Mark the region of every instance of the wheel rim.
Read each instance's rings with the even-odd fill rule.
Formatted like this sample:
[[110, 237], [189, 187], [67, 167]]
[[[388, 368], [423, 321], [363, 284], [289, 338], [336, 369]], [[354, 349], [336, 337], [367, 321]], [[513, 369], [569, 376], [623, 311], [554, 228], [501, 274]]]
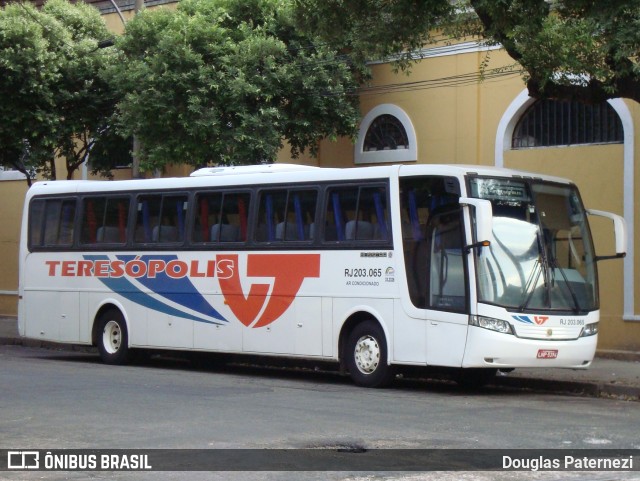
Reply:
[[376, 371], [380, 363], [381, 351], [378, 341], [372, 336], [367, 335], [360, 338], [355, 345], [354, 356], [355, 363], [359, 371], [364, 374], [369, 375]]
[[113, 320], [106, 323], [103, 332], [103, 345], [107, 353], [112, 354], [117, 353], [120, 348], [122, 340], [122, 333], [120, 324]]

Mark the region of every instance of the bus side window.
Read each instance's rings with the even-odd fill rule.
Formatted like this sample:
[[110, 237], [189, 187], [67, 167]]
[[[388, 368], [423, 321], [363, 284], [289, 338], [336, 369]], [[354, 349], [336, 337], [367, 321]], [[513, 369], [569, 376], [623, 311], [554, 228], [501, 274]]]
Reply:
[[315, 211], [317, 199], [317, 190], [303, 190], [291, 189], [289, 190], [281, 190], [265, 191], [261, 193], [256, 234], [256, 242], [286, 242], [307, 241], [312, 239]]
[[240, 193], [230, 192], [223, 195], [216, 224], [211, 227], [211, 241], [223, 243], [242, 242], [246, 241], [247, 227], [247, 208], [250, 198], [248, 193]]
[[127, 240], [127, 229], [129, 205], [129, 197], [86, 197], [83, 201], [83, 217], [81, 227], [81, 238], [80, 240], [82, 244], [92, 244], [113, 243], [124, 244]]
[[46, 201], [41, 199], [31, 200], [29, 218], [29, 245], [32, 247], [38, 247], [42, 245], [42, 239], [44, 230], [43, 227], [43, 223]]
[[42, 247], [69, 246], [73, 245], [76, 204], [75, 199], [38, 199], [31, 202], [30, 210], [29, 241], [30, 247]]
[[278, 190], [280, 191], [263, 191], [260, 195], [258, 214], [258, 219], [255, 234], [255, 242], [274, 242], [276, 239], [276, 225], [282, 220], [286, 210], [286, 191]]
[[301, 241], [312, 240], [312, 235], [317, 197], [317, 192], [313, 190], [290, 190], [288, 195], [286, 211], [281, 222], [276, 225], [276, 239], [280, 241]]
[[179, 243], [184, 241], [184, 236], [186, 223], [187, 199], [187, 195], [168, 195], [163, 197], [162, 210], [157, 231], [157, 242], [164, 243]]
[[342, 242], [355, 239], [358, 231], [368, 229], [361, 223], [357, 223], [357, 215], [359, 186], [349, 186], [331, 189], [327, 197], [326, 220], [324, 240]]
[[[400, 182], [401, 196], [401, 224], [408, 290], [412, 303], [418, 308], [432, 308], [457, 311], [466, 308], [466, 287], [462, 251], [462, 232], [459, 218], [460, 212], [457, 200], [459, 196], [459, 184], [455, 178], [435, 176], [402, 178]], [[457, 216], [456, 221], [451, 221], [452, 216]]]
[[137, 210], [137, 218], [135, 230], [135, 241], [139, 243], [149, 243], [154, 242], [153, 239], [154, 230], [158, 225], [160, 215], [161, 203], [161, 196], [145, 196], [138, 199]]
[[139, 243], [179, 243], [183, 241], [185, 232], [187, 199], [187, 195], [158, 195], [141, 196], [138, 200], [135, 239]]
[[371, 186], [349, 186], [330, 189], [328, 193], [325, 214], [325, 228], [324, 241], [333, 242], [343, 242], [385, 240], [390, 240], [389, 219], [386, 191], [385, 187]]
[[198, 193], [195, 197], [195, 209], [193, 209], [194, 220], [192, 224], [193, 228], [191, 238], [193, 242], [210, 242], [212, 237], [211, 234], [212, 227], [218, 223], [217, 216], [221, 207], [222, 193]]
[[[360, 189], [358, 203], [357, 222], [351, 222], [354, 227], [353, 237], [348, 232], [346, 237], [358, 240], [389, 240], [389, 217], [387, 205], [386, 189], [378, 187], [364, 187]], [[349, 225], [346, 230], [349, 231]]]
[[75, 218], [76, 204], [75, 200], [63, 200], [59, 227], [58, 232], [58, 240], [57, 244], [62, 245], [69, 246], [73, 244], [74, 234]]
[[247, 207], [250, 202], [250, 194], [243, 192], [208, 192], [196, 194], [192, 238], [192, 242], [221, 243], [234, 243], [246, 241], [247, 227]]

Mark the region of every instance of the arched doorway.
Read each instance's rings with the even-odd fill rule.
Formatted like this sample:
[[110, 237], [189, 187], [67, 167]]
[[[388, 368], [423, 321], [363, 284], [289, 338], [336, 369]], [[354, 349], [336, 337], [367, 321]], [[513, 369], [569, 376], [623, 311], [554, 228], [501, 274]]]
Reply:
[[[634, 123], [630, 110], [622, 99], [614, 99], [607, 101], [619, 116], [623, 129], [623, 177], [622, 181], [623, 189], [623, 216], [627, 225], [628, 235], [627, 243], [628, 250], [623, 269], [623, 320], [640, 321], [640, 314], [635, 314], [635, 251], [634, 246], [635, 228], [634, 223], [635, 211], [634, 202], [635, 198], [634, 183], [635, 174], [634, 163]], [[514, 99], [505, 111], [499, 123], [496, 134], [494, 163], [499, 167], [505, 167], [505, 151], [511, 150], [512, 140], [515, 128], [520, 118], [535, 101], [525, 89]]]

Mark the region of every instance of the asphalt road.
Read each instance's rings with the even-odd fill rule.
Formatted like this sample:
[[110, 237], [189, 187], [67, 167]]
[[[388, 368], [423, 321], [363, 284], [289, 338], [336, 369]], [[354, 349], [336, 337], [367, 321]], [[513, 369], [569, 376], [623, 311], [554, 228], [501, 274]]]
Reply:
[[[640, 404], [610, 399], [595, 399], [493, 388], [480, 392], [462, 391], [455, 384], [411, 381], [397, 382], [391, 389], [373, 390], [355, 387], [347, 378], [334, 373], [256, 368], [221, 364], [198, 370], [185, 361], [157, 360], [122, 367], [102, 365], [93, 354], [0, 345], [0, 449], [61, 449], [168, 448], [197, 449], [232, 448], [406, 448], [589, 449], [611, 448], [640, 449]], [[348, 479], [352, 480], [391, 479], [487, 480], [544, 479], [590, 479], [595, 480], [640, 479], [640, 472], [630, 473], [407, 473], [401, 474], [301, 473], [148, 473], [135, 479]], [[131, 473], [3, 473], [0, 479], [132, 479]]]

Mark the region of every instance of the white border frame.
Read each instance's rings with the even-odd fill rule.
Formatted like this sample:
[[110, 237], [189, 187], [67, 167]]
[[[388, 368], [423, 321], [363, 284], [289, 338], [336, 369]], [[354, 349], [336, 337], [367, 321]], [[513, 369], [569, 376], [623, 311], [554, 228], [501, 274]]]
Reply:
[[[629, 109], [622, 99], [614, 99], [607, 101], [618, 115], [622, 123], [624, 135], [623, 154], [623, 215], [627, 228], [627, 254], [623, 262], [623, 321], [640, 321], [640, 314], [635, 314], [635, 278], [634, 274], [635, 258], [634, 237], [635, 231], [634, 220], [635, 212], [634, 201], [635, 197], [634, 182], [635, 169], [634, 162], [634, 127], [633, 118]], [[505, 111], [499, 123], [496, 134], [495, 147], [495, 166], [504, 168], [504, 151], [510, 150], [511, 140], [516, 124], [524, 112], [535, 100], [528, 95], [526, 88], [514, 99]]]
[[[418, 154], [417, 141], [414, 126], [406, 112], [396, 105], [390, 104], [382, 104], [375, 107], [368, 112], [362, 120], [358, 134], [357, 140], [354, 151], [354, 164], [359, 165], [379, 163], [416, 162], [418, 158]], [[405, 129], [409, 144], [407, 149], [372, 151], [363, 152], [364, 141], [368, 130], [374, 120], [378, 117], [385, 114], [392, 115], [398, 119]]]

